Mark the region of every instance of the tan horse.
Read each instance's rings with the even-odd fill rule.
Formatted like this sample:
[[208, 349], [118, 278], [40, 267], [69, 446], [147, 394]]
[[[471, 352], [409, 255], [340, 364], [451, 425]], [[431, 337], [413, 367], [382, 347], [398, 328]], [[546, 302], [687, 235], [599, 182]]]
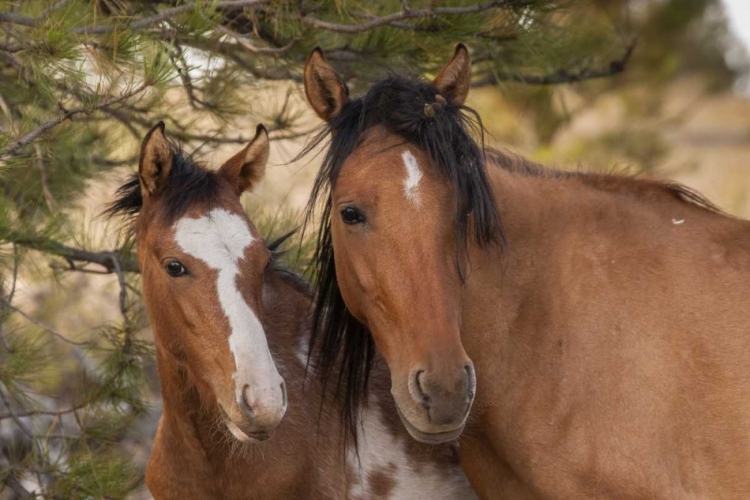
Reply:
[[461, 433], [461, 457], [470, 480], [481, 498], [523, 499], [641, 498], [694, 499], [750, 498], [750, 224], [722, 214], [682, 186], [620, 176], [555, 172], [508, 154], [483, 150], [471, 138], [472, 112], [463, 105], [470, 86], [471, 66], [467, 50], [462, 45], [432, 83], [393, 77], [375, 84], [362, 98], [350, 99], [345, 85], [319, 51], [312, 52], [305, 69], [305, 89], [313, 109], [326, 121], [332, 139], [310, 203], [322, 202], [324, 210], [315, 268], [321, 292], [317, 305], [315, 339], [321, 347], [321, 371], [342, 365], [349, 374], [342, 382], [349, 405], [364, 393], [371, 341], [386, 358], [392, 377], [392, 392], [406, 428], [418, 440], [438, 443]]
[[[154, 331], [163, 402], [163, 411], [146, 474], [146, 483], [156, 499], [357, 499], [457, 499], [475, 498], [460, 466], [455, 445], [425, 446], [414, 442], [400, 424], [388, 388], [388, 374], [382, 367], [372, 378], [376, 385], [357, 436], [359, 455], [343, 439], [339, 419], [320, 412], [324, 392], [316, 377], [305, 381], [310, 325], [311, 295], [307, 283], [279, 266], [240, 204], [240, 195], [261, 180], [268, 155], [268, 137], [262, 126], [251, 143], [217, 171], [207, 171], [169, 144], [161, 123], [149, 131], [143, 143], [138, 177], [123, 186], [110, 212], [133, 215], [146, 305]], [[288, 398], [289, 408], [279, 425]], [[275, 365], [286, 380], [286, 390]]]

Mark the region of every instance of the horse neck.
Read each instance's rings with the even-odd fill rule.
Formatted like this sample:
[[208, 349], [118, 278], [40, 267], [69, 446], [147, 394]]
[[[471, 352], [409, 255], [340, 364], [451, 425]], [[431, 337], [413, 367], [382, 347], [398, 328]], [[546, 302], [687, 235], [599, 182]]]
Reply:
[[[157, 340], [156, 345], [156, 351], [157, 367], [163, 404], [163, 415], [171, 424], [184, 428], [192, 428], [191, 434], [200, 439], [202, 435], [201, 429], [209, 428], [213, 425], [218, 414], [218, 406], [215, 400], [207, 389], [202, 388], [193, 381], [186, 366], [178, 360]], [[158, 339], [160, 331], [155, 331]]]
[[[671, 231], [655, 232], [653, 226], [687, 218], [692, 226], [714, 231], [732, 230], [735, 223], [701, 206], [702, 201], [686, 202], [692, 196], [676, 187], [644, 179], [637, 179], [614, 175], [556, 172], [514, 156], [493, 153], [487, 167], [490, 180], [508, 242], [508, 250], [497, 248], [483, 249], [470, 244], [470, 275], [462, 292], [462, 332], [491, 331], [504, 335], [517, 316], [528, 313], [529, 306], [553, 309], [559, 306], [563, 294], [586, 276], [570, 272], [570, 263], [585, 257], [597, 258], [615, 253], [624, 243], [643, 252], [652, 252], [671, 237], [672, 244], [689, 245], [688, 240], [681, 241]], [[480, 349], [482, 344], [478, 339], [473, 348], [489, 356], [500, 354]], [[470, 337], [464, 344], [470, 356], [471, 342]], [[643, 253], [644, 262], [652, 258]]]

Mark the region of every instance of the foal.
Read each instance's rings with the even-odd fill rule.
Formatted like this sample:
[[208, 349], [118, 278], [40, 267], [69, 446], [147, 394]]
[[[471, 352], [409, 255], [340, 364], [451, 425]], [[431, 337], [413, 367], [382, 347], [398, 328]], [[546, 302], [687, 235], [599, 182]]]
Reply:
[[678, 185], [617, 176], [556, 172], [500, 151], [484, 151], [472, 138], [470, 111], [463, 105], [471, 84], [471, 65], [467, 49], [461, 45], [432, 83], [393, 76], [375, 84], [364, 96], [350, 99], [345, 84], [318, 50], [312, 53], [305, 68], [305, 88], [312, 107], [327, 123], [332, 140], [313, 192], [324, 208], [316, 262], [319, 292], [315, 325], [321, 349], [320, 372], [344, 363], [347, 402], [355, 404], [366, 385], [368, 361], [376, 346], [390, 366], [393, 395], [405, 426], [416, 439], [436, 443], [461, 434], [461, 458], [468, 476], [481, 498], [750, 499], [750, 223], [722, 215], [699, 196]]
[[372, 377], [376, 388], [364, 413], [364, 423], [358, 435], [359, 454], [343, 440], [338, 420], [320, 413], [323, 391], [315, 377], [305, 381], [310, 320], [311, 295], [307, 284], [290, 272], [279, 267], [240, 204], [240, 195], [262, 179], [268, 155], [268, 136], [262, 125], [250, 144], [215, 172], [202, 169], [170, 145], [161, 122], [148, 133], [142, 145], [138, 177], [123, 186], [109, 212], [133, 215], [146, 305], [155, 334], [158, 369], [162, 390], [163, 410], [146, 473], [146, 483], [156, 499], [353, 499], [454, 499], [475, 498], [459, 465], [455, 446], [428, 447], [414, 443], [400, 425], [388, 389], [388, 373], [380, 369]]

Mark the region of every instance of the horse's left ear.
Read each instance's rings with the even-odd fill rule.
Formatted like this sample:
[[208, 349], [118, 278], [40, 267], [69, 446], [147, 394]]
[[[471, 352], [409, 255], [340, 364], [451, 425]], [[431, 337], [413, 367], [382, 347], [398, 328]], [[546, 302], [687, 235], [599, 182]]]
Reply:
[[459, 43], [456, 48], [452, 58], [434, 80], [432, 84], [436, 91], [446, 98], [451, 104], [460, 105], [464, 103], [468, 94], [471, 82], [471, 62], [468, 50], [465, 45]]
[[265, 169], [269, 156], [270, 147], [269, 144], [268, 132], [262, 124], [258, 124], [256, 131], [256, 135], [244, 149], [231, 158], [219, 169], [219, 173], [233, 186], [235, 186], [237, 194], [240, 195], [245, 191], [254, 188], [263, 177], [265, 173]]

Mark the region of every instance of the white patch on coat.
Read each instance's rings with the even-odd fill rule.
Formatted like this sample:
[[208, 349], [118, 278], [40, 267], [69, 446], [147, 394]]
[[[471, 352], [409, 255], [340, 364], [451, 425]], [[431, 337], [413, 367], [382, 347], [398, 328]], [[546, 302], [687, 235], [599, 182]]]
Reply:
[[673, 217], [672, 222], [675, 225], [682, 225], [685, 221], [685, 219], [674, 219]]
[[417, 191], [418, 187], [423, 175], [418, 165], [416, 158], [409, 150], [405, 150], [402, 154], [402, 159], [407, 172], [407, 176], [403, 182], [406, 197], [418, 206], [420, 203], [419, 194]]
[[370, 474], [382, 472], [393, 480], [393, 488], [385, 498], [389, 500], [437, 500], [460, 499], [472, 500], [477, 498], [463, 472], [459, 463], [452, 468], [448, 468], [442, 463], [439, 467], [423, 460], [414, 463], [414, 459], [407, 454], [406, 440], [412, 439], [405, 430], [396, 438], [384, 425], [380, 407], [375, 397], [371, 395], [367, 409], [363, 415], [363, 426], [358, 428], [359, 461], [353, 449], [348, 449], [347, 460], [355, 476], [350, 488], [348, 497], [352, 500], [369, 500], [375, 497], [371, 489]]
[[298, 347], [296, 351], [295, 350], [295, 355], [300, 362], [303, 366], [307, 366], [308, 360], [308, 355], [310, 347], [310, 340], [309, 335], [305, 334], [300, 338]]
[[175, 240], [183, 251], [202, 261], [211, 268], [218, 271], [217, 287], [218, 299], [230, 324], [229, 347], [234, 357], [236, 370], [233, 376], [237, 400], [241, 401], [241, 392], [246, 385], [251, 387], [254, 401], [263, 401], [264, 406], [282, 405], [280, 386], [282, 382], [269, 350], [264, 330], [256, 315], [244, 298], [236, 282], [240, 272], [239, 261], [244, 259], [246, 250], [255, 240], [245, 219], [223, 209], [213, 209], [208, 214], [198, 218], [182, 218], [175, 225]]

